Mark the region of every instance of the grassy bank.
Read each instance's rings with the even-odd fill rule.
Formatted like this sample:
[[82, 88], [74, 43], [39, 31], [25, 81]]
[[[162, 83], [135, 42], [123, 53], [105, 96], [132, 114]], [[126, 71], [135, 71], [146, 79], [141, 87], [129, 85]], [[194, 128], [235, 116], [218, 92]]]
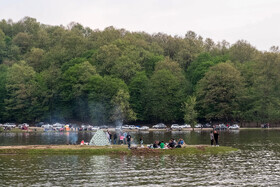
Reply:
[[0, 154], [55, 154], [78, 155], [108, 155], [112, 154], [113, 155], [146, 155], [150, 154], [165, 155], [165, 154], [170, 155], [179, 155], [202, 154], [223, 154], [235, 151], [239, 150], [231, 147], [226, 147], [222, 146], [218, 147], [214, 147], [201, 145], [193, 146], [187, 146], [183, 148], [173, 149], [153, 149], [141, 148], [129, 150], [126, 146], [119, 145], [99, 147], [95, 146], [66, 145], [30, 145], [26, 146], [0, 146]]

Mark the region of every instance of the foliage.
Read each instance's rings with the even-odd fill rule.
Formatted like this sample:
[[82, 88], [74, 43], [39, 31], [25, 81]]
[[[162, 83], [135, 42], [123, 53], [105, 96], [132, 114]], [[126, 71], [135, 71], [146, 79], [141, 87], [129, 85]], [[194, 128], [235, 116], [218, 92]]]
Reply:
[[196, 97], [192, 96], [191, 96], [187, 99], [186, 103], [185, 101], [183, 107], [184, 115], [184, 119], [185, 123], [190, 124], [194, 131], [194, 126], [196, 125], [197, 121], [197, 113], [195, 109], [196, 101]]
[[199, 110], [200, 114], [200, 118], [205, 118], [210, 121], [230, 121], [235, 119], [235, 116], [239, 111], [238, 105], [240, 100], [240, 97], [243, 93], [243, 80], [241, 76], [239, 71], [230, 64], [228, 63], [220, 63], [210, 69], [206, 74], [204, 78], [199, 81], [197, 90], [198, 104], [197, 106]]
[[[133, 121], [137, 118], [138, 122], [180, 122], [184, 120], [184, 115], [191, 113], [185, 111], [196, 111], [198, 115], [198, 120], [240, 121], [262, 123], [266, 122], [279, 123], [280, 83], [279, 70], [280, 58], [279, 47], [273, 45], [270, 52], [259, 51], [248, 42], [240, 40], [231, 45], [226, 41], [215, 42], [209, 38], [204, 39], [192, 31], [188, 31], [184, 37], [173, 36], [162, 33], [150, 34], [143, 32], [130, 32], [124, 29], [117, 29], [111, 26], [102, 30], [93, 30], [78, 23], [72, 22], [66, 27], [41, 24], [35, 18], [25, 17], [19, 21], [5, 20], [0, 20], [0, 121], [28, 122], [45, 121], [49, 122], [73, 120], [98, 124], [112, 123], [119, 118], [127, 122]], [[195, 118], [193, 114], [185, 117], [186, 122], [191, 118]], [[197, 98], [196, 105], [192, 103], [190, 98]]]
[[132, 79], [129, 85], [130, 97], [130, 99], [131, 107], [136, 114], [137, 118], [138, 119], [143, 121], [148, 119], [145, 119], [145, 114], [147, 102], [146, 103], [147, 94], [146, 96], [147, 90], [147, 88], [149, 80], [145, 72], [138, 72]]
[[136, 115], [133, 110], [132, 111], [129, 105], [129, 93], [124, 91], [125, 90], [120, 89], [117, 93], [112, 99], [111, 102], [113, 107], [113, 111], [111, 119], [113, 120], [111, 121], [120, 121], [124, 122], [136, 120]]
[[147, 104], [148, 111], [148, 115], [155, 121], [163, 121], [167, 122], [182, 117], [182, 113], [180, 109], [181, 104], [184, 97], [184, 91], [181, 86], [180, 81], [176, 76], [172, 74], [169, 70], [163, 69], [164, 70], [159, 70], [155, 72], [151, 78], [150, 83], [148, 86], [147, 96], [148, 106]]

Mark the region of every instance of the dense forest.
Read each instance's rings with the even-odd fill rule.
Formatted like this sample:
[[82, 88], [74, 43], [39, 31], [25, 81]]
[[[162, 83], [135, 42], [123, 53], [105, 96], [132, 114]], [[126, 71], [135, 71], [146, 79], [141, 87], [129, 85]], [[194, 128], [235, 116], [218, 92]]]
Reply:
[[67, 27], [61, 26], [52, 26], [39, 23], [34, 18], [26, 17], [19, 21], [5, 20], [0, 21], [0, 122], [72, 121], [89, 122], [96, 125], [111, 123], [116, 121], [145, 123], [158, 122], [189, 122], [197, 120], [203, 122], [214, 122], [218, 121], [229, 122], [239, 121], [244, 123], [249, 122], [260, 123], [265, 122], [278, 123], [280, 118], [280, 54], [278, 48], [274, 46], [268, 51], [260, 51], [244, 40], [240, 40], [233, 44], [223, 41], [216, 43], [209, 38], [205, 39], [191, 31], [187, 32], [184, 37], [172, 36], [162, 33], [150, 34], [143, 32], [130, 32], [124, 29], [107, 28], [102, 31], [94, 30], [77, 23], [70, 23]]

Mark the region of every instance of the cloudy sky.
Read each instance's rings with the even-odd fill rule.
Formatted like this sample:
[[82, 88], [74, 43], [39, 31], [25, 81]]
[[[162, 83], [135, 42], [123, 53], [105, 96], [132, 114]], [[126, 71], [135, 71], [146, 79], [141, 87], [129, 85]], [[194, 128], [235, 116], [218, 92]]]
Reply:
[[226, 40], [233, 43], [240, 39], [246, 40], [256, 47], [261, 50], [267, 50], [274, 45], [280, 45], [280, 0], [0, 0], [0, 19], [11, 19], [16, 22], [26, 16], [35, 18], [41, 23], [53, 25], [66, 25], [73, 21], [89, 27], [93, 29], [103, 29], [109, 26], [113, 26], [117, 28], [124, 28], [130, 31], [144, 31], [151, 34], [161, 32], [173, 35], [184, 36], [187, 31], [191, 30], [205, 38], [209, 37], [216, 41]]

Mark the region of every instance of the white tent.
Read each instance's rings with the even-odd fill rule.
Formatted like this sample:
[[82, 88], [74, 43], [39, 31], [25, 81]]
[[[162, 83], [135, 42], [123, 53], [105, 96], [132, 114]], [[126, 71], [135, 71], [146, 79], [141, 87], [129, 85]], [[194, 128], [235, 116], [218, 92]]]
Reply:
[[96, 131], [96, 132], [89, 143], [89, 145], [97, 146], [101, 146], [110, 145], [109, 141], [106, 135], [103, 131], [104, 130], [100, 130], [100, 129]]

